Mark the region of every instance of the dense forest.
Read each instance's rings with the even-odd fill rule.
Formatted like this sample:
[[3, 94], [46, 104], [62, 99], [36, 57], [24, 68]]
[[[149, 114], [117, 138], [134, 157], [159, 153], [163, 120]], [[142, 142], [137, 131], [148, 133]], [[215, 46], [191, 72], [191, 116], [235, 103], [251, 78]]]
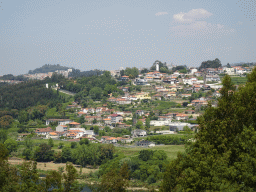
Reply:
[[25, 81], [29, 79], [27, 78], [22, 75], [15, 76], [12, 74], [6, 74], [8, 75], [3, 75], [0, 79], [5, 80], [12, 80], [21, 81]]
[[24, 109], [31, 106], [40, 105], [38, 104], [45, 105], [49, 104], [53, 105], [57, 103], [58, 102], [63, 102], [60, 98], [56, 93], [54, 93], [52, 89], [46, 89], [45, 85], [45, 81], [28, 81], [30, 82], [26, 82], [15, 85], [8, 85], [0, 87], [0, 109], [8, 108], [9, 109]]

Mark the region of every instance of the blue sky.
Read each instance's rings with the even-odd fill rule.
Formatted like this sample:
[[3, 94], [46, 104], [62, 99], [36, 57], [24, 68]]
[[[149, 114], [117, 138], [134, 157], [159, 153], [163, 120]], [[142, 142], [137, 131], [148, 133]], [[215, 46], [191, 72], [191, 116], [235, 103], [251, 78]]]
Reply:
[[159, 60], [168, 64], [194, 66], [198, 66], [204, 61], [219, 58], [223, 64], [239, 62], [256, 62], [255, 33], [256, 35], [255, 6], [248, 0], [197, 0], [76, 0], [0, 0], [0, 75], [12, 73], [16, 75], [27, 73], [29, 69], [34, 69], [45, 64], [59, 64], [65, 66], [74, 67], [82, 70], [101, 69], [110, 70], [122, 67], [150, 67], [155, 60]]

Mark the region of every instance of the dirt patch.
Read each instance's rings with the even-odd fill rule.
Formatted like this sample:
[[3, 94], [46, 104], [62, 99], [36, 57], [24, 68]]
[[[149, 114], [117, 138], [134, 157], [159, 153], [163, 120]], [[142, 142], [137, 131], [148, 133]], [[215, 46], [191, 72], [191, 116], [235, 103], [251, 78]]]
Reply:
[[[47, 162], [45, 163], [41, 162], [37, 162], [37, 169], [39, 169], [45, 171], [54, 170], [58, 170], [59, 167], [63, 167], [65, 171], [66, 164], [64, 163], [59, 163]], [[16, 158], [9, 158], [9, 161], [8, 159], [9, 164], [14, 165], [22, 165], [23, 162], [27, 162], [27, 161], [22, 159]], [[86, 173], [86, 174], [88, 173], [97, 171], [99, 169], [83, 168], [82, 169], [82, 173]], [[74, 166], [77, 170], [79, 174], [80, 172], [80, 167], [79, 165], [74, 165]]]

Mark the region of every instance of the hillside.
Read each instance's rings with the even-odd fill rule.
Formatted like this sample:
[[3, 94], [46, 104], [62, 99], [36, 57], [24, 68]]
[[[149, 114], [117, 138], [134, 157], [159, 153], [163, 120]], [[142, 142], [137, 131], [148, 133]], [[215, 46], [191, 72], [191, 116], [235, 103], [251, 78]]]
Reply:
[[71, 67], [60, 66], [59, 64], [55, 65], [56, 64], [52, 65], [50, 64], [46, 64], [42, 66], [42, 67], [34, 69], [35, 70], [29, 70], [28, 74], [42, 73], [55, 72], [57, 70], [66, 70], [70, 68]]

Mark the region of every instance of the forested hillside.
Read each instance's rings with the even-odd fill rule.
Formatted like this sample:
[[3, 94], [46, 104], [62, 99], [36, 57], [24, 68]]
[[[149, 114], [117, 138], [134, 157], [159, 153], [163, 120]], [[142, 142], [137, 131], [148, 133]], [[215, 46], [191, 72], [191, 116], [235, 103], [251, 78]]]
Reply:
[[100, 76], [82, 77], [80, 77], [74, 80], [64, 82], [64, 83], [60, 85], [64, 87], [61, 88], [78, 94], [75, 95], [75, 100], [79, 102], [80, 103], [84, 103], [90, 99], [97, 100], [105, 99], [107, 98], [109, 93], [113, 93], [114, 95], [123, 94], [123, 91], [117, 88], [118, 84], [117, 81], [112, 78], [110, 72], [104, 72], [104, 74]]
[[15, 85], [8, 85], [0, 87], [0, 109], [8, 108], [9, 109], [18, 109], [18, 110], [37, 105], [39, 104], [44, 105], [51, 103], [53, 104], [58, 102], [62, 102], [62, 101], [59, 96], [50, 89], [45, 88], [45, 81], [30, 81], [26, 83], [22, 83]]

